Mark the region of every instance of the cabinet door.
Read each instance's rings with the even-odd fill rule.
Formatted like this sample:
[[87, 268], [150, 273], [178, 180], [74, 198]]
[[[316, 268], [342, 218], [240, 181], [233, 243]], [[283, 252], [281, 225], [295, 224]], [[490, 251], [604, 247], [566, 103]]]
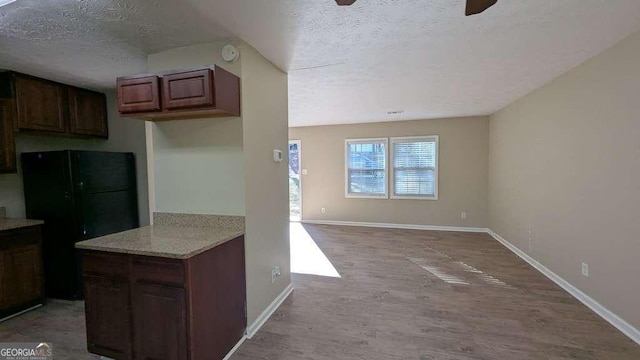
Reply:
[[118, 104], [119, 113], [140, 113], [157, 111], [161, 110], [158, 76], [148, 76], [150, 77], [132, 78], [117, 78]]
[[69, 105], [70, 133], [74, 134], [104, 137], [108, 138], [108, 127], [106, 105], [106, 98], [104, 94], [77, 88], [69, 87]]
[[14, 138], [14, 132], [12, 114], [12, 103], [8, 100], [0, 100], [0, 173], [5, 172], [16, 172], [16, 156]]
[[2, 260], [0, 267], [2, 270], [2, 278], [0, 294], [0, 307], [4, 309], [10, 308], [36, 301], [43, 297], [43, 286], [40, 245], [38, 243], [5, 250], [0, 254]]
[[210, 68], [201, 70], [165, 75], [163, 78], [163, 104], [165, 109], [171, 110], [202, 107], [205, 106], [214, 106], [213, 72]]
[[186, 360], [188, 355], [186, 320], [185, 293], [183, 289], [160, 285], [137, 283], [132, 285], [133, 291], [133, 310], [135, 334], [134, 339], [134, 350], [136, 359], [153, 360]]
[[65, 86], [57, 83], [26, 76], [18, 75], [14, 75], [17, 109], [17, 128], [24, 129], [64, 133], [67, 131], [68, 113], [67, 91]]
[[116, 359], [131, 359], [132, 348], [131, 343], [130, 308], [130, 292], [128, 282], [93, 276], [85, 276], [84, 280], [85, 294], [85, 309], [87, 333], [87, 345], [90, 352]]

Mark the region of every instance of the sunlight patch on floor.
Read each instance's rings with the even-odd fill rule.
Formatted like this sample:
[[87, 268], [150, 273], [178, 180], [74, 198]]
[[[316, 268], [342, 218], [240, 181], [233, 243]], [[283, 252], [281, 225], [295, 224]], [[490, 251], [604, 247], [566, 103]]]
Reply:
[[481, 280], [489, 284], [510, 289], [515, 289], [514, 287], [492, 276], [481, 271], [474, 267], [463, 262], [456, 262], [464, 268], [464, 271], [476, 274]]
[[426, 259], [409, 257], [408, 260], [419, 266], [423, 269], [427, 271], [438, 278], [450, 284], [459, 285], [469, 285], [469, 283], [460, 278], [456, 276], [445, 273], [443, 270], [438, 268], [434, 266], [428, 265], [427, 261]]
[[301, 223], [293, 222], [290, 225], [291, 268], [291, 273], [306, 274], [340, 278], [341, 277], [331, 262], [317, 245], [313, 239], [305, 229]]

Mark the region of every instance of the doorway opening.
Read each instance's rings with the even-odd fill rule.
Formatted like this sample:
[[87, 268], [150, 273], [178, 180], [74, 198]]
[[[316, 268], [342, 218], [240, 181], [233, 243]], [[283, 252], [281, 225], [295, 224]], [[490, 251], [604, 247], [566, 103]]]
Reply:
[[301, 221], [302, 217], [302, 205], [301, 194], [302, 190], [301, 185], [301, 178], [300, 174], [301, 170], [300, 146], [301, 144], [300, 140], [289, 140], [289, 193], [290, 215], [290, 221]]

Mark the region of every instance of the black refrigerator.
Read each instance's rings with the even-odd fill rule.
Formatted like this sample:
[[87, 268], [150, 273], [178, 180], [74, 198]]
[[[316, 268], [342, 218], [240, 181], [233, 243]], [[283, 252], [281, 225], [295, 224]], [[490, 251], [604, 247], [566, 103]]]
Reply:
[[46, 295], [51, 298], [72, 299], [83, 299], [80, 253], [75, 250], [74, 243], [81, 241], [138, 227], [139, 222], [136, 183], [135, 160], [133, 153], [96, 152], [88, 151], [54, 151], [21, 154], [26, 212], [28, 218], [44, 220], [43, 233], [43, 257]]

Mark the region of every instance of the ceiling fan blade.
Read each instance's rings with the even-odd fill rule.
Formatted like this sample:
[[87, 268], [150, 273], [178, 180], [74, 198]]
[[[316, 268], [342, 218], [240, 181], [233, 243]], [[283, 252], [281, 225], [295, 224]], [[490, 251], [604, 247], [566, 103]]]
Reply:
[[349, 6], [353, 4], [356, 0], [336, 0], [336, 3], [340, 6]]
[[497, 3], [498, 0], [467, 0], [465, 14], [467, 16], [473, 15], [481, 13], [490, 7]]

